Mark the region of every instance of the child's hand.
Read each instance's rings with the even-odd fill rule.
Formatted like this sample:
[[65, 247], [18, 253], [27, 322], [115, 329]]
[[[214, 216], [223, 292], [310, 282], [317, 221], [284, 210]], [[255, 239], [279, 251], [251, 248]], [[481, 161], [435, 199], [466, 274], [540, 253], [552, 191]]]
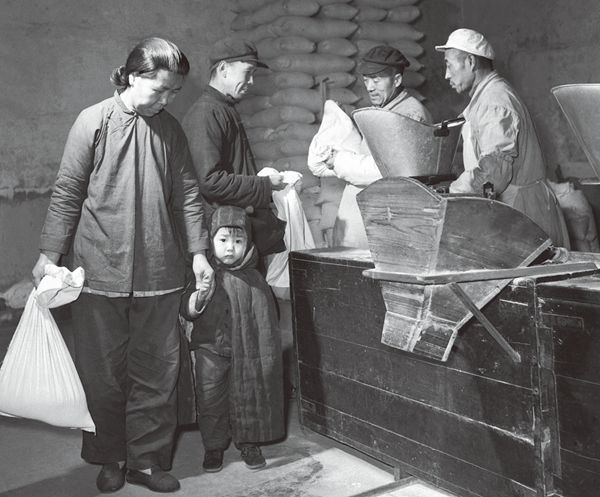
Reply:
[[208, 262], [204, 253], [198, 253], [193, 256], [192, 268], [196, 279], [196, 287], [199, 288], [202, 281], [206, 280], [208, 278], [214, 278], [214, 271]]
[[215, 279], [211, 276], [206, 276], [200, 281], [200, 286], [196, 291], [191, 294], [189, 302], [188, 310], [191, 316], [196, 316], [202, 313], [215, 292]]

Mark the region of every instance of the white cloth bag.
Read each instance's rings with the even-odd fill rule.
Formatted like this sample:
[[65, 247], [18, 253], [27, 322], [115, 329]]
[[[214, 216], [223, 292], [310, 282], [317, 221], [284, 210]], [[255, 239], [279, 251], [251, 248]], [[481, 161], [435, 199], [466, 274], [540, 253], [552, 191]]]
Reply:
[[[294, 171], [282, 171], [283, 181], [287, 186], [281, 191], [273, 191], [272, 198], [276, 208], [276, 215], [287, 223], [284, 235], [285, 251], [270, 255], [267, 261], [267, 268], [266, 281], [272, 288], [276, 296], [283, 299], [289, 299], [289, 277], [288, 256], [290, 251], [315, 248], [315, 243], [299, 197], [295, 186], [301, 181], [302, 175]], [[264, 168], [258, 172], [258, 176], [266, 176], [280, 173], [272, 168]]]
[[313, 175], [320, 177], [337, 176], [335, 172], [326, 165], [324, 161], [330, 156], [332, 149], [356, 153], [360, 153], [361, 149], [362, 137], [356, 128], [351, 118], [333, 101], [327, 100], [324, 105], [324, 110], [322, 120], [318, 131], [313, 138], [309, 147], [307, 162], [309, 168]]
[[34, 419], [56, 426], [80, 429], [95, 433], [95, 426], [88, 410], [84, 391], [75, 367], [63, 338], [49, 309], [74, 301], [79, 295], [83, 286], [84, 278], [83, 269], [79, 268], [71, 273], [67, 269], [48, 264], [45, 269], [46, 274], [37, 288], [31, 292], [0, 369], [0, 414], [7, 416]]

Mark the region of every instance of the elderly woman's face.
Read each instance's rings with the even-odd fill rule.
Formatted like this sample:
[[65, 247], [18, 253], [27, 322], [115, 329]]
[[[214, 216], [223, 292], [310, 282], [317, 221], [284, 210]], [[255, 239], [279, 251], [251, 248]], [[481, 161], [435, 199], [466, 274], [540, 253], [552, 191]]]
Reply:
[[149, 117], [159, 113], [165, 107], [172, 102], [183, 86], [184, 76], [164, 69], [159, 69], [153, 76], [143, 75], [130, 75], [130, 85], [128, 88], [133, 109], [140, 114]]

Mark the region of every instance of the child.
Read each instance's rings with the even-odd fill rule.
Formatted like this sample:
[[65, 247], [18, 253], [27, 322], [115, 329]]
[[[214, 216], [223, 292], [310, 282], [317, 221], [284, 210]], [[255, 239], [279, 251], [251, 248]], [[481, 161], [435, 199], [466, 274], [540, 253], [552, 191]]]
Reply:
[[220, 206], [214, 211], [211, 221], [212, 255], [210, 261], [215, 270], [213, 283], [203, 282], [199, 289], [194, 289], [191, 281], [184, 293], [181, 310], [184, 317], [192, 322], [191, 347], [195, 354], [195, 363], [198, 422], [205, 450], [203, 467], [206, 472], [216, 472], [222, 469], [223, 455], [232, 438], [248, 468], [258, 469], [267, 465], [258, 444], [282, 438], [285, 434], [283, 409], [283, 373], [281, 343], [275, 300], [264, 278], [256, 268], [258, 254], [250, 238], [250, 225], [245, 211], [240, 207]]

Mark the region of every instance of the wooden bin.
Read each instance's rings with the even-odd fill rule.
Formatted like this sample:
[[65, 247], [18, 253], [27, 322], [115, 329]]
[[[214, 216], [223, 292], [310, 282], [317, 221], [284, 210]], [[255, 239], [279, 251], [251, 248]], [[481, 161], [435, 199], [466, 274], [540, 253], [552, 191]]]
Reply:
[[302, 425], [346, 444], [392, 466], [463, 497], [579, 497], [597, 495], [600, 480], [600, 280], [589, 276], [554, 283], [525, 278], [507, 285], [484, 309], [484, 313], [522, 357], [521, 363], [512, 362], [477, 322], [471, 320], [461, 329], [447, 362], [436, 361], [381, 344], [385, 307], [378, 282], [363, 276], [363, 270], [373, 268], [368, 250], [330, 249], [290, 253], [290, 264], [294, 334], [298, 361], [300, 417]]

